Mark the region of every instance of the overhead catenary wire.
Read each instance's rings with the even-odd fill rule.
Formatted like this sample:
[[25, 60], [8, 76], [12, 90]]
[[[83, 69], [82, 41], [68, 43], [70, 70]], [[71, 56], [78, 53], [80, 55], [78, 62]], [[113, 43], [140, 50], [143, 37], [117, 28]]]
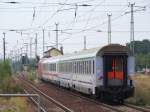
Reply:
[[[84, 33], [82, 32], [89, 31], [96, 31], [96, 28], [98, 28], [102, 25], [103, 25], [107, 24], [107, 20], [106, 22], [104, 18], [100, 24], [94, 25], [95, 23], [87, 25], [88, 27], [84, 29], [83, 30], [80, 26], [79, 28], [71, 27], [72, 29], [72, 31], [68, 31], [67, 33], [69, 33], [76, 34], [76, 30], [78, 32]], [[36, 27], [38, 26], [34, 27], [34, 26], [27, 28], [23, 29], [17, 29], [21, 31], [22, 30], [24, 31], [22, 32], [28, 32], [32, 34], [36, 33], [34, 32], [36, 31], [40, 31], [43, 26], [45, 28], [43, 29], [48, 29], [48, 27], [49, 29], [48, 24], [50, 27], [53, 21], [50, 21], [54, 18], [51, 19], [48, 21], [44, 23], [46, 24], [42, 24], [38, 25], [41, 27]], [[56, 9], [60, 8], [59, 6], [65, 7], [64, 8], [65, 9], [67, 9], [67, 5], [68, 3], [68, 9], [70, 6], [70, 8], [74, 8], [75, 1], [74, 3], [69, 3], [69, 2], [65, 4], [64, 5], [62, 4], [63, 5], [57, 4], [40, 4], [36, 3], [31, 5], [47, 6], [50, 7], [48, 6], [52, 6], [59, 7]], [[84, 3], [89, 4], [90, 10], [93, 7], [97, 6], [95, 3], [95, 5], [90, 2], [90, 3], [88, 2], [89, 3], [81, 1], [81, 3], [76, 3], [79, 5], [84, 4], [86, 4]], [[118, 7], [116, 6], [120, 7], [125, 6], [126, 7], [127, 5], [126, 4], [124, 5], [123, 4], [121, 5], [115, 4], [117, 5], [113, 4], [105, 4], [101, 6], [109, 6], [107, 7], [111, 6]], [[79, 9], [79, 12], [77, 12], [77, 14], [78, 15], [78, 13], [82, 12], [85, 12], [86, 15], [88, 12], [89, 11], [85, 10]], [[134, 32], [143, 33], [149, 33], [149, 31], [144, 31], [144, 30], [142, 31], [138, 30], [140, 31], [136, 31]], [[65, 10], [63, 12], [63, 8], [62, 9], [61, 12], [63, 13], [65, 11], [65, 13], [67, 13], [66, 11], [70, 12], [74, 12], [74, 10]], [[25, 10], [30, 12], [30, 9], [32, 14], [33, 12], [33, 6], [31, 6], [28, 11], [26, 8]], [[117, 33], [125, 33], [129, 31], [127, 31], [114, 31]], [[76, 18], [78, 21], [77, 20], [75, 24], [78, 24], [80, 21], [78, 17], [78, 16], [76, 16]], [[58, 13], [60, 11], [56, 10], [54, 11], [57, 11], [55, 15], [53, 16], [55, 17]], [[81, 20], [85, 23], [87, 22], [88, 23], [87, 21], [90, 21], [86, 19], [85, 20]], [[62, 25], [66, 26], [66, 23], [63, 23], [62, 21], [61, 25], [64, 24]], [[94, 11], [94, 13], [99, 11], [100, 13], [104, 11], [102, 11], [96, 10], [98, 11]], [[3, 30], [10, 30], [12, 29], [7, 29], [8, 28], [4, 29], [0, 29]], [[35, 10], [37, 11], [35, 12], [39, 12], [37, 10], [41, 9], [39, 8]], [[124, 14], [125, 10], [123, 11], [117, 11], [119, 12], [123, 12]], [[16, 7], [17, 8], [20, 5], [16, 5]], [[149, 5], [146, 7], [149, 7], [150, 4], [146, 4]], [[93, 18], [91, 18], [91, 21], [93, 21]], [[9, 7], [11, 8], [15, 8], [15, 7]], [[91, 1], [89, 0], [84, 0], [87, 1]], [[15, 10], [14, 10], [10, 10], [13, 11], [15, 12]], [[107, 12], [109, 11], [106, 11], [103, 13]], [[96, 18], [94, 14], [95, 20]], [[74, 7], [71, 7], [72, 5]], [[18, 10], [16, 10], [16, 11], [20, 11]], [[115, 16], [116, 18], [118, 17], [116, 16]], [[94, 1], [96, 0], [91, 0]], [[47, 11], [48, 12], [51, 10]], [[46, 1], [45, 3], [47, 3]], [[1, 8], [3, 8], [2, 6]], [[103, 32], [105, 32], [104, 30]], [[90, 5], [91, 4], [91, 7]], [[113, 19], [112, 20], [113, 22]]]

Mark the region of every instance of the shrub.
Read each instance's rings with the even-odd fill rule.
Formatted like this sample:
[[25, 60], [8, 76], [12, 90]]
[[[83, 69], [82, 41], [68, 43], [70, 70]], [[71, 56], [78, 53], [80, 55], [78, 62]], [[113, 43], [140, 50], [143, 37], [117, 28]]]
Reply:
[[0, 92], [3, 93], [15, 93], [22, 92], [21, 86], [16, 83], [12, 78], [12, 76], [10, 64], [8, 60], [4, 61], [6, 62], [0, 62]]

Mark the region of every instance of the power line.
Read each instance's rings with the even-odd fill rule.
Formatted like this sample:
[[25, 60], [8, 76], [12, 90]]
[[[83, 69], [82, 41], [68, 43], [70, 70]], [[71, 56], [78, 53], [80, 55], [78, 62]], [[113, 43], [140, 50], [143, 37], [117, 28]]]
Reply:
[[[102, 1], [96, 6], [89, 11], [92, 12], [98, 7], [99, 6], [103, 4], [101, 3], [103, 3], [107, 0], [104, 0]], [[89, 16], [87, 21], [85, 25], [87, 25], [83, 28], [86, 28], [90, 20], [93, 13], [91, 13]]]
[[[91, 30], [92, 29], [96, 28], [103, 25], [107, 24], [108, 21], [104, 21], [103, 23], [96, 25], [86, 29], [84, 29], [78, 32], [76, 32], [73, 34], [80, 33]], [[125, 13], [122, 14], [113, 18], [112, 21], [113, 21], [127, 14]]]
[[[61, 7], [56, 9], [58, 10], [56, 11], [43, 23], [41, 23], [43, 24], [38, 26], [41, 27], [43, 26], [51, 20], [58, 12], [57, 11], [62, 9], [63, 7], [62, 5]], [[65, 4], [67, 1], [69, 0], [65, 0]]]

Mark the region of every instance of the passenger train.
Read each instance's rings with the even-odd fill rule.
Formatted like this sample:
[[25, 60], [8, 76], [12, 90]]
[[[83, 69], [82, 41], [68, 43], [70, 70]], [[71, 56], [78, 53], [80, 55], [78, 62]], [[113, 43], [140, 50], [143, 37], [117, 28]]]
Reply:
[[102, 99], [109, 99], [109, 100], [122, 102], [127, 98], [133, 96], [134, 92], [134, 86], [132, 80], [132, 76], [134, 73], [134, 58], [131, 53], [129, 49], [125, 46], [124, 46], [117, 44], [112, 44], [99, 48], [101, 47], [80, 51], [82, 52], [77, 52], [70, 54], [41, 59], [39, 62], [38, 69], [39, 78], [43, 79], [44, 80], [49, 81], [63, 87], [69, 88], [80, 92], [86, 94], [92, 95], [98, 97]]

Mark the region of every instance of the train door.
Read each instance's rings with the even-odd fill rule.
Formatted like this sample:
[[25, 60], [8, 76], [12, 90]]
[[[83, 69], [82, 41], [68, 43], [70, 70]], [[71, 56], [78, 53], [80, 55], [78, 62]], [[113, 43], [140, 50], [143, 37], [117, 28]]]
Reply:
[[104, 60], [104, 85], [109, 87], [113, 86], [111, 87], [118, 86], [122, 86], [126, 85], [127, 79], [126, 81], [127, 77], [127, 56], [125, 55], [105, 55], [104, 58], [103, 62]]

